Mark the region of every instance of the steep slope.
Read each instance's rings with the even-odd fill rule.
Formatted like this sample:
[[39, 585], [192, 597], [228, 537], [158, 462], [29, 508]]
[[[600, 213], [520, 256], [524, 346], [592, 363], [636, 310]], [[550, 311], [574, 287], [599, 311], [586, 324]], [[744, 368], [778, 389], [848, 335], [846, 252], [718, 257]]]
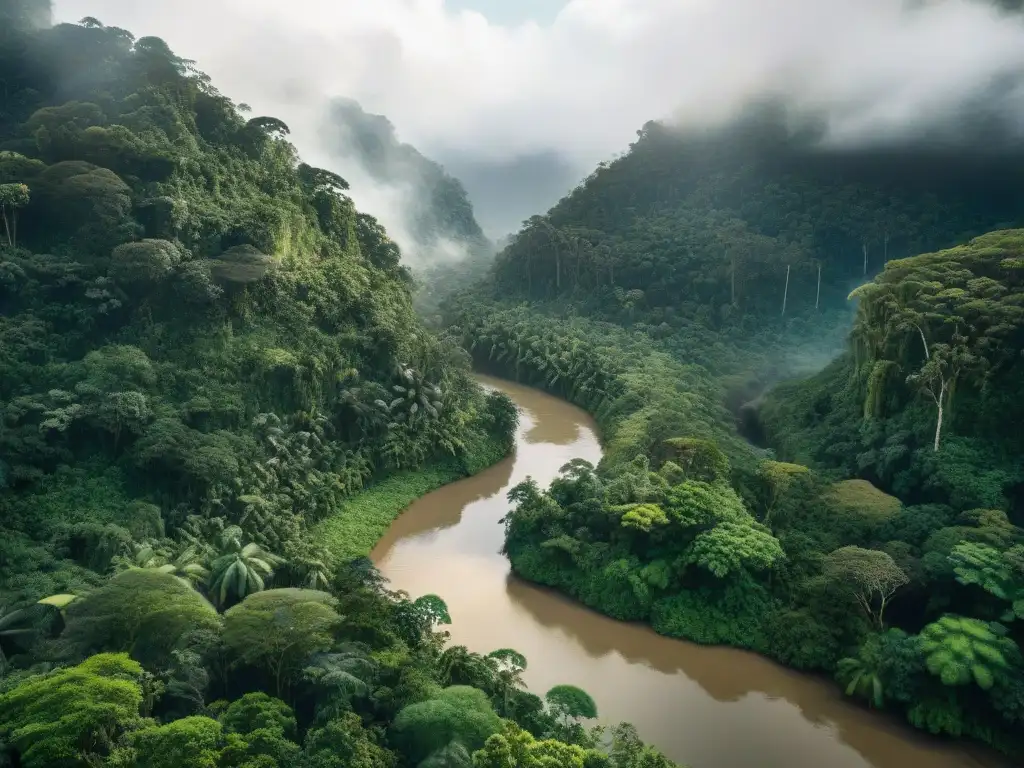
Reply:
[[[712, 411], [724, 403], [734, 412], [779, 378], [818, 369], [843, 350], [853, 308], [846, 295], [880, 270], [887, 261], [950, 245], [1019, 219], [1024, 203], [1018, 179], [1024, 166], [1024, 153], [994, 142], [978, 152], [932, 144], [843, 151], [822, 143], [822, 128], [812, 122], [797, 123], [777, 105], [760, 105], [720, 132], [684, 131], [648, 122], [626, 155], [603, 165], [545, 215], [531, 218], [498, 257], [492, 274], [448, 303], [447, 320], [457, 326], [481, 365], [498, 357], [535, 383], [550, 383], [553, 363], [527, 361], [522, 355], [553, 356], [560, 343], [544, 341], [517, 319], [484, 320], [518, 302], [577, 325], [592, 319], [625, 327], [642, 344], [665, 350], [682, 365], [700, 365], [714, 376]], [[494, 350], [480, 324], [502, 326], [504, 335], [520, 338], [515, 354]], [[654, 438], [633, 432], [638, 444], [648, 450]], [[568, 386], [564, 371], [554, 375], [562, 388]]]
[[1020, 353], [1024, 343], [1024, 230], [993, 232], [952, 249], [889, 262], [877, 280], [853, 292], [859, 308], [852, 336], [852, 351], [809, 380], [789, 383], [769, 393], [760, 411], [768, 439], [786, 459], [838, 469], [848, 476], [862, 476], [911, 501], [945, 503], [960, 511], [975, 508], [1010, 509], [1017, 522], [1024, 521], [1024, 474], [1021, 462], [1024, 446], [1018, 427], [1024, 420], [1024, 410], [1016, 394], [1024, 383], [1024, 368]]
[[306, 538], [305, 525], [331, 514], [345, 496], [394, 471], [453, 460], [456, 474], [497, 458], [510, 436], [474, 384], [455, 345], [426, 333], [413, 315], [409, 278], [396, 247], [376, 220], [356, 211], [339, 176], [299, 162], [282, 121], [268, 117], [245, 118], [191, 63], [176, 57], [159, 38], [143, 38], [88, 20], [34, 32], [4, 31], [6, 102], [0, 117], [0, 201], [4, 205], [0, 254], [0, 469], [5, 589], [38, 597], [98, 579], [116, 557], [191, 525], [207, 531], [229, 524], [295, 566], [287, 578], [299, 584], [331, 556]]
[[[1024, 531], [1007, 514], [1020, 489], [1019, 391], [1022, 347], [1021, 230], [985, 232], [1021, 220], [1024, 200], [1018, 181], [1024, 155], [993, 140], [975, 152], [932, 144], [857, 151], [828, 149], [815, 127], [793, 131], [786, 115], [757, 109], [721, 132], [687, 134], [650, 122], [626, 156], [603, 166], [545, 215], [532, 218], [501, 253], [489, 278], [449, 299], [445, 314], [480, 366], [557, 392], [596, 414], [608, 452], [598, 468], [576, 461], [546, 491], [528, 480], [512, 491], [504, 548], [517, 575], [558, 589], [615, 618], [646, 622], [665, 635], [750, 648], [795, 667], [834, 673], [849, 695], [902, 714], [917, 728], [979, 739], [1019, 757], [1024, 664], [1021, 657]], [[778, 454], [741, 442], [729, 414], [772, 380], [822, 366], [840, 358], [808, 382], [780, 386], [764, 401], [762, 437]]]
[[[356, 212], [341, 176], [299, 163], [280, 119], [250, 118], [156, 37], [139, 38], [94, 20], [48, 28], [46, 1], [19, 3], [17, 23], [0, 28], [0, 446], [0, 762], [30, 768], [105, 766], [365, 766], [498, 764], [512, 742], [528, 764], [674, 767], [625, 725], [613, 730], [613, 755], [579, 721], [594, 705], [582, 690], [560, 685], [545, 700], [522, 689], [523, 656], [506, 648], [486, 656], [446, 644], [447, 608], [441, 598], [392, 592], [364, 555], [398, 508], [393, 501], [480, 468], [508, 452], [518, 416], [508, 397], [486, 394], [471, 380], [462, 349], [425, 331], [412, 314], [409, 278], [397, 247], [374, 219]], [[334, 551], [309, 533], [312, 522], [331, 521]], [[387, 479], [384, 494], [358, 494], [363, 485]]]
[[574, 300], [590, 314], [622, 322], [673, 328], [696, 319], [715, 328], [758, 324], [844, 304], [850, 286], [878, 272], [887, 261], [951, 245], [1019, 220], [1023, 197], [1017, 180], [1024, 164], [1020, 150], [987, 153], [929, 146], [849, 151], [825, 149], [813, 124], [797, 129], [785, 113], [766, 107], [752, 110], [729, 128], [714, 133], [684, 132], [656, 123], [647, 123], [626, 155], [602, 166], [544, 216], [533, 218], [502, 254], [496, 272], [497, 292], [538, 300]]
[[472, 205], [462, 184], [437, 163], [424, 156], [414, 147], [399, 140], [394, 126], [385, 116], [366, 113], [356, 101], [336, 98], [329, 109], [322, 134], [328, 150], [342, 164], [356, 163], [372, 184], [396, 193], [399, 210], [391, 212], [402, 219], [402, 228], [408, 242], [404, 247], [416, 280], [415, 304], [419, 314], [429, 320], [436, 320], [439, 305], [452, 286], [472, 283], [484, 276], [497, 249], [485, 236], [475, 218]]
[[411, 188], [409, 217], [412, 230], [418, 241], [428, 245], [445, 238], [468, 244], [486, 244], [486, 239], [474, 216], [472, 206], [461, 183], [445, 171], [440, 165], [421, 154], [415, 147], [399, 141], [393, 124], [384, 116], [369, 114], [353, 99], [335, 99], [329, 108], [325, 125], [333, 134], [326, 139], [333, 154], [348, 160], [354, 160], [377, 182], [389, 185], [407, 185]]

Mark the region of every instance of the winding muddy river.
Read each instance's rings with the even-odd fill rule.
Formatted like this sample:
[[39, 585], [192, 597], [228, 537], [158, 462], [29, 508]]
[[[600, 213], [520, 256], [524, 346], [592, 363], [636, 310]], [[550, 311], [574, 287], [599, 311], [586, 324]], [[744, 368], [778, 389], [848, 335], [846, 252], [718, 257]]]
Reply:
[[499, 554], [504, 532], [498, 521], [507, 512], [506, 492], [529, 475], [545, 487], [568, 460], [578, 457], [597, 463], [602, 453], [591, 418], [580, 409], [536, 390], [481, 376], [481, 383], [507, 392], [522, 409], [515, 454], [479, 475], [456, 482], [418, 500], [397, 519], [371, 556], [395, 587], [416, 596], [433, 592], [444, 598], [450, 608], [452, 641], [483, 653], [510, 646], [525, 654], [530, 664], [524, 676], [532, 692], [541, 695], [554, 684], [567, 683], [583, 687], [597, 700], [601, 722], [632, 721], [642, 736], [676, 760], [695, 768], [955, 768], [1000, 765], [988, 757], [930, 738], [844, 700], [838, 688], [827, 681], [786, 669], [754, 654], [733, 649], [702, 646], [661, 637], [645, 627], [614, 621], [512, 576], [506, 559]]

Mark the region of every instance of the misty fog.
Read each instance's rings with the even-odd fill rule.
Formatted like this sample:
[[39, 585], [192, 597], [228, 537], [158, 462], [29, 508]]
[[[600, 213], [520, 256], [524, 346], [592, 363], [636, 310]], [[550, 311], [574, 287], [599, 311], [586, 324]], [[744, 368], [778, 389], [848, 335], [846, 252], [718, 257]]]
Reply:
[[[194, 59], [227, 94], [286, 121], [304, 158], [352, 177], [359, 173], [324, 145], [322, 125], [331, 98], [352, 97], [370, 112], [388, 116], [400, 138], [465, 179], [488, 235], [495, 238], [516, 228], [525, 215], [545, 210], [599, 162], [625, 149], [646, 120], [669, 117], [685, 126], [726, 120], [754, 96], [777, 95], [798, 109], [826, 112], [830, 140], [847, 145], [927, 133], [956, 138], [947, 128], [988, 99], [997, 120], [1019, 129], [1024, 93], [1019, 76], [1024, 69], [1024, 23], [983, 0], [579, 0], [528, 3], [511, 13], [507, 4], [476, 0], [292, 0], [186, 0], [132, 4], [122, 0], [55, 0], [57, 21], [74, 21], [87, 14], [142, 35], [161, 35], [179, 54]], [[398, 230], [395, 209], [408, 195], [351, 179], [357, 202]]]

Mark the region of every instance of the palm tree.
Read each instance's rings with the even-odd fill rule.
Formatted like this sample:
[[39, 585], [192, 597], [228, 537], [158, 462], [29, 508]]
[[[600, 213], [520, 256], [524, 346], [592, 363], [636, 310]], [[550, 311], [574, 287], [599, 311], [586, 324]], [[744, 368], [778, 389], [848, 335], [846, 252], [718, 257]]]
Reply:
[[873, 659], [861, 657], [850, 657], [841, 659], [838, 663], [836, 677], [839, 682], [846, 685], [845, 693], [849, 696], [858, 696], [867, 700], [870, 706], [880, 709], [884, 706], [884, 685], [878, 671], [872, 663]]
[[113, 558], [112, 565], [116, 571], [126, 570], [130, 568], [160, 568], [166, 561], [165, 553], [158, 551], [149, 541], [139, 544], [132, 544], [132, 553], [128, 556], [118, 555]]
[[173, 559], [157, 567], [161, 572], [173, 575], [189, 585], [194, 586], [205, 581], [209, 577], [209, 572], [203, 563], [203, 557], [197, 547], [190, 546], [183, 550]]
[[378, 407], [383, 406], [390, 415], [411, 421], [419, 414], [437, 418], [442, 407], [442, 391], [438, 386], [425, 382], [415, 370], [405, 365], [399, 365], [396, 373], [402, 384], [392, 386], [392, 391], [396, 396], [389, 404], [381, 400], [377, 402]]
[[203, 556], [198, 547], [194, 545], [188, 547], [172, 558], [166, 551], [158, 550], [150, 542], [134, 545], [131, 556], [116, 556], [113, 563], [115, 570], [119, 571], [133, 568], [158, 570], [163, 573], [173, 575], [190, 586], [203, 582], [209, 574], [203, 564]]
[[491, 690], [497, 670], [495, 665], [489, 663], [482, 655], [468, 650], [465, 646], [458, 645], [447, 648], [440, 656], [439, 665], [443, 683], [447, 685], [469, 685], [486, 690]]
[[346, 644], [333, 652], [317, 654], [310, 658], [308, 665], [303, 671], [303, 677], [316, 691], [316, 719], [327, 722], [350, 710], [352, 698], [369, 695], [377, 670], [377, 665], [367, 654], [364, 648], [355, 644]]
[[317, 548], [297, 553], [289, 553], [288, 562], [288, 572], [285, 577], [286, 582], [313, 590], [326, 591], [331, 579], [331, 572], [328, 564], [331, 559], [330, 551], [325, 548]]
[[989, 690], [1002, 675], [1019, 661], [1019, 649], [1011, 638], [1005, 636], [1005, 629], [1001, 625], [951, 614], [947, 614], [923, 628], [919, 636], [919, 647], [924, 656], [928, 671], [939, 678], [944, 686], [954, 686], [975, 683], [984, 690]]
[[220, 608], [224, 608], [231, 598], [243, 600], [247, 595], [264, 590], [265, 578], [271, 575], [274, 567], [283, 563], [283, 559], [266, 551], [253, 541], [242, 545], [242, 530], [236, 526], [229, 526], [221, 536], [219, 553], [209, 566], [209, 593]]

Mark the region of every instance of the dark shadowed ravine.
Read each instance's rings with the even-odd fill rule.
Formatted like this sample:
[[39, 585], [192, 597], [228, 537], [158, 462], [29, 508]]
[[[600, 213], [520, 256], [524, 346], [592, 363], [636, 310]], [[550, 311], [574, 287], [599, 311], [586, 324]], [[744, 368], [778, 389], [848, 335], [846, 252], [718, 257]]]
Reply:
[[530, 664], [524, 676], [532, 691], [541, 695], [555, 683], [580, 685], [595, 697], [603, 722], [632, 721], [643, 738], [692, 768], [965, 768], [1000, 764], [967, 749], [932, 739], [842, 698], [841, 691], [828, 681], [786, 669], [752, 653], [720, 647], [704, 647], [659, 636], [645, 627], [614, 621], [510, 575], [507, 560], [499, 553], [504, 532], [498, 521], [507, 512], [506, 492], [529, 475], [546, 487], [564, 463], [577, 456], [596, 463], [602, 454], [592, 420], [580, 409], [539, 391], [483, 376], [481, 382], [507, 392], [522, 409], [515, 455], [478, 475], [444, 487], [418, 500], [394, 523], [371, 556], [395, 587], [416, 596], [435, 592], [450, 606], [452, 641], [480, 652], [511, 646], [525, 654]]

